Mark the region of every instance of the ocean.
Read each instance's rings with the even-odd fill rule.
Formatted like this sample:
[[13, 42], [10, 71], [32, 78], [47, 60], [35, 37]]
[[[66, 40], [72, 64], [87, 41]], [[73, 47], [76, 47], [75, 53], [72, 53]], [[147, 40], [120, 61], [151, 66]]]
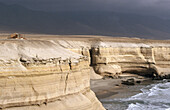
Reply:
[[[127, 98], [121, 98], [105, 99], [101, 99], [101, 103], [102, 102], [104, 107], [108, 110], [170, 110], [170, 82], [167, 81], [169, 80], [164, 80], [162, 81], [157, 81], [153, 84], [148, 85], [143, 87], [141, 90], [141, 92], [133, 96], [131, 96]], [[133, 89], [135, 89], [134, 87]]]

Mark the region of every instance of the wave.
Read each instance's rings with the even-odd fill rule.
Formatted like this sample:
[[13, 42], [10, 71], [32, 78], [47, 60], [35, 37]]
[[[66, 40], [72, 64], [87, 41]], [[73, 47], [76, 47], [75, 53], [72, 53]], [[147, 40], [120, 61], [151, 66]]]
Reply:
[[[129, 98], [119, 99], [101, 100], [105, 103], [104, 106], [109, 110], [115, 110], [115, 106], [115, 104], [119, 105], [120, 107], [116, 109], [117, 110], [150, 110], [170, 110], [170, 82], [169, 82], [166, 80], [162, 81], [164, 82], [160, 82], [157, 84], [152, 84], [141, 89], [142, 92]], [[122, 107], [123, 106], [125, 107]]]
[[[153, 84], [146, 87], [140, 90], [143, 92], [136, 95], [131, 97], [132, 98], [127, 99], [127, 101], [132, 101], [136, 102], [134, 103], [129, 104], [128, 109], [126, 110], [170, 110], [170, 82], [167, 82], [165, 79], [164, 82], [157, 84]], [[141, 103], [138, 102], [143, 102]]]

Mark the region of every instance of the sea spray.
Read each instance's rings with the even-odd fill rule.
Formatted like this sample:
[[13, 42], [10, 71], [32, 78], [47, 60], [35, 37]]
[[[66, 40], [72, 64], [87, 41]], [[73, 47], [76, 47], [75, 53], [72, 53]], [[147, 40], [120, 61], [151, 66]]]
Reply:
[[103, 103], [105, 108], [109, 110], [170, 110], [170, 82], [166, 81], [168, 80], [165, 80], [161, 81], [160, 83], [160, 81], [155, 84], [152, 84], [145, 87], [141, 89], [141, 93], [135, 95], [129, 98], [115, 99], [109, 99], [101, 100]]

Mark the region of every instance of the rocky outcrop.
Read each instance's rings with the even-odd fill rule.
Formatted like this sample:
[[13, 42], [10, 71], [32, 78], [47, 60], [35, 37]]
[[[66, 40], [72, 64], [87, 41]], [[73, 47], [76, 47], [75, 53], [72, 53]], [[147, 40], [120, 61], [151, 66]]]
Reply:
[[[99, 45], [92, 48], [93, 50], [93, 65], [95, 65], [95, 68], [99, 69], [98, 68], [102, 69], [104, 65], [106, 71], [102, 73], [104, 73], [108, 73], [114, 75], [117, 73], [122, 73], [120, 72], [127, 73], [133, 73], [148, 76], [152, 76], [164, 78], [168, 78], [170, 73], [169, 69], [170, 65], [169, 66], [170, 60], [170, 45], [167, 45], [165, 46], [161, 44], [156, 44], [130, 43], [124, 43], [106, 42], [100, 42], [97, 44]], [[100, 71], [95, 71], [98, 73], [101, 73]], [[108, 71], [112, 71], [113, 72], [108, 72]], [[112, 70], [111, 68], [112, 65]]]
[[91, 39], [93, 40], [64, 40], [58, 39], [48, 40], [44, 38], [43, 40], [0, 40], [0, 45], [0, 108], [7, 110], [56, 110], [54, 109], [63, 110], [78, 110], [104, 110], [102, 105], [95, 96], [95, 94], [91, 91], [90, 86], [90, 79], [98, 79], [103, 78], [100, 76], [105, 76], [113, 78], [117, 78], [120, 74], [125, 73], [133, 73], [161, 79], [162, 78], [170, 78], [170, 44], [168, 43], [144, 42], [136, 42], [136, 38], [133, 42], [129, 42], [125, 43], [121, 38], [121, 42], [110, 41]]
[[169, 71], [170, 63], [170, 45], [168, 42], [162, 41], [160, 42], [162, 43], [158, 43], [158, 41], [147, 40], [133, 39], [132, 42], [128, 42], [132, 40], [128, 39], [126, 43], [123, 39], [119, 41], [121, 42], [115, 41], [95, 40], [91, 40], [87, 42], [83, 41], [59, 41], [59, 44], [68, 49], [79, 54], [87, 56], [90, 62], [89, 64], [93, 67], [95, 72], [103, 76], [107, 76], [111, 77], [116, 78], [122, 73], [133, 73], [151, 77], [162, 78], [169, 78], [170, 70]]
[[93, 68], [92, 64], [92, 56], [91, 43], [93, 42], [86, 41], [82, 41], [66, 40], [57, 40], [56, 43], [62, 47], [67, 49], [71, 51], [81, 55], [86, 56], [86, 57], [88, 60], [90, 66], [92, 66], [91, 68], [90, 77], [92, 79], [99, 79], [103, 78], [103, 77], [97, 74], [96, 73]]
[[153, 54], [155, 61], [155, 67], [154, 67], [158, 74], [158, 78], [170, 78], [170, 68], [169, 70], [170, 66], [170, 46], [166, 45], [160, 46], [158, 44], [158, 47], [156, 44], [152, 46], [155, 46], [153, 49], [154, 56]]
[[30, 40], [1, 40], [0, 43], [0, 104], [0, 108], [6, 110], [79, 110], [104, 110], [102, 105], [95, 96], [95, 95], [90, 89], [90, 70], [88, 58], [70, 51], [60, 46], [55, 43], [50, 41]]

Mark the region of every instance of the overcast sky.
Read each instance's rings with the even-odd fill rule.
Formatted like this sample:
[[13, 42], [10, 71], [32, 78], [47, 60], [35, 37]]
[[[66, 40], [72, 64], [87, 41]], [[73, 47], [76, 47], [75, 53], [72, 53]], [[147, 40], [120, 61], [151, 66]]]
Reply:
[[69, 10], [77, 11], [82, 10], [95, 11], [99, 10], [102, 11], [111, 11], [120, 12], [133, 13], [151, 15], [163, 17], [169, 17], [170, 15], [170, 0], [0, 0], [0, 2], [3, 2], [9, 4], [17, 4], [22, 5], [28, 8], [36, 10], [51, 11], [71, 11]]

